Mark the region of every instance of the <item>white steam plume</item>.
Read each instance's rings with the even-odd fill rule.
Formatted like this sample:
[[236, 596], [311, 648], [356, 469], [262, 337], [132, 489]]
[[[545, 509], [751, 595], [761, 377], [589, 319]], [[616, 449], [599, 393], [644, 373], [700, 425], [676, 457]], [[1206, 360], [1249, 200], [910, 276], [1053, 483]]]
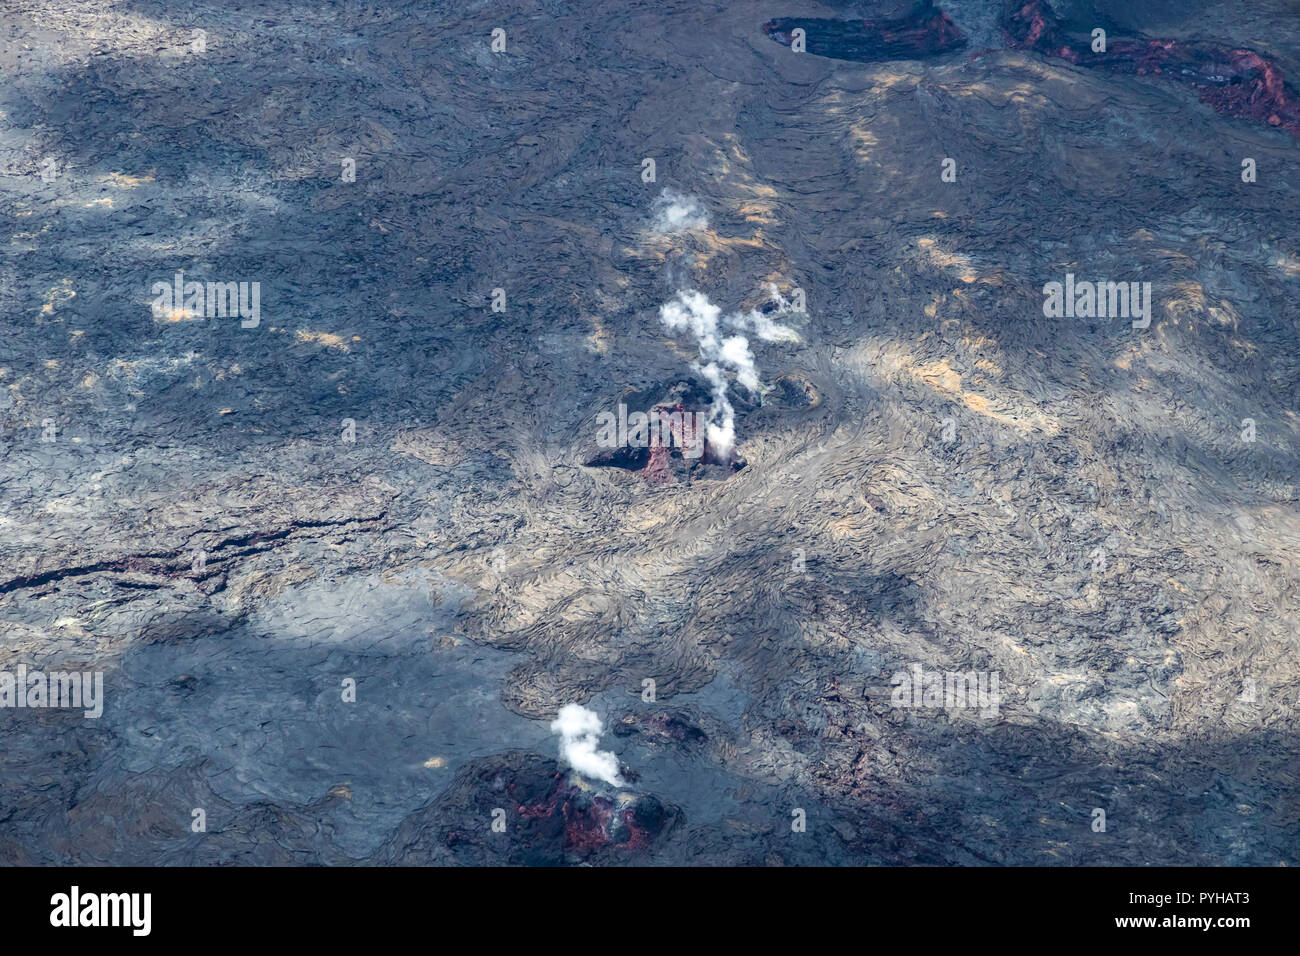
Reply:
[[[724, 456], [730, 453], [735, 441], [734, 410], [727, 396], [728, 384], [724, 369], [732, 369], [738, 382], [752, 394], [759, 391], [760, 381], [747, 336], [742, 335], [720, 336], [720, 325], [753, 332], [763, 341], [798, 341], [799, 337], [792, 329], [774, 322], [771, 317], [756, 310], [721, 317], [721, 308], [712, 304], [706, 295], [696, 290], [678, 291], [675, 299], [660, 308], [660, 319], [672, 331], [688, 330], [697, 341], [702, 362], [693, 366], [711, 384], [713, 396], [707, 423], [707, 440], [716, 454]], [[778, 314], [789, 312], [789, 306], [773, 283], [770, 287], [773, 298], [778, 304]]]
[[704, 229], [709, 225], [706, 212], [695, 197], [681, 194], [666, 186], [658, 198], [654, 201], [651, 208], [653, 213], [652, 228], [658, 233], [665, 235], [672, 235], [688, 231]]
[[597, 750], [603, 729], [602, 721], [596, 713], [578, 704], [568, 704], [561, 708], [556, 719], [550, 725], [552, 732], [560, 735], [560, 757], [573, 768], [585, 776], [601, 780], [615, 787], [625, 786], [620, 776], [617, 757], [611, 752]]

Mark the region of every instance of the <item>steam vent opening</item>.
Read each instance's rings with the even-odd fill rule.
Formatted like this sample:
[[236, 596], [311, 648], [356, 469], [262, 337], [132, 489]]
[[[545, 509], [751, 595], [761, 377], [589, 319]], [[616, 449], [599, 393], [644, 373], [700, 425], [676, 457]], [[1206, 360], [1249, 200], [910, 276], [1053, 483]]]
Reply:
[[734, 448], [724, 448], [709, 440], [707, 427], [711, 398], [708, 391], [696, 383], [680, 382], [666, 389], [660, 388], [625, 393], [612, 410], [597, 415], [598, 432], [596, 443], [600, 450], [583, 463], [588, 467], [617, 468], [636, 473], [651, 484], [664, 484], [697, 480], [723, 480], [746, 467], [747, 463]]

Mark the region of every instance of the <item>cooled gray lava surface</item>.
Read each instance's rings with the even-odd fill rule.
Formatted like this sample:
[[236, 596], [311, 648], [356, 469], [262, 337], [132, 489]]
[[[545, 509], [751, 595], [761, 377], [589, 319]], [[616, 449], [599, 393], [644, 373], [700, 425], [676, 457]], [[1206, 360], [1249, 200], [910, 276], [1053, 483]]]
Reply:
[[[1296, 143], [1284, 132], [1218, 115], [1189, 89], [1002, 48], [993, 3], [941, 3], [980, 55], [858, 64], [796, 54], [762, 34], [771, 17], [894, 16], [900, 4], [542, 2], [522, 4], [9, 0], [0, 14], [0, 211], [9, 232], [0, 265], [0, 665], [103, 670], [105, 713], [0, 710], [0, 862], [342, 864], [532, 862], [654, 863], [1297, 864], [1300, 382]], [[657, 309], [688, 285], [727, 311], [763, 307], [769, 282], [808, 295], [797, 344], [753, 343], [765, 396], [732, 387], [743, 470], [676, 471], [663, 483], [620, 468], [592, 468], [599, 412], [694, 381], [695, 342], [664, 330]], [[637, 777], [615, 799], [653, 808], [662, 830], [594, 847], [539, 824], [526, 848], [484, 837], [503, 795], [568, 800], [548, 723], [567, 702], [588, 703], [606, 720], [603, 741]], [[1169, 2], [1076, 5], [1153, 35], [1250, 47], [1300, 71], [1296, 17], [1280, 2], [1207, 4], [1182, 22]], [[998, 715], [892, 707], [890, 675], [911, 666], [1000, 674]], [[1066, 276], [1153, 283], [1153, 321], [1044, 319], [1042, 286]], [[261, 282], [261, 323], [151, 312], [151, 287], [181, 271], [194, 280]], [[651, 229], [650, 206], [665, 186], [699, 199], [710, 225], [671, 236]], [[507, 52], [490, 52], [493, 28], [507, 30]]]

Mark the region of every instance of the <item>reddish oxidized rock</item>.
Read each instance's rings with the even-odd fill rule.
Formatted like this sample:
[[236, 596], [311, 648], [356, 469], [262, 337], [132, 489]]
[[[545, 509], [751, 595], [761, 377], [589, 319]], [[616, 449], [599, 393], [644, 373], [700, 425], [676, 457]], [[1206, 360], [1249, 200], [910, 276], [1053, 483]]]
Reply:
[[1197, 88], [1200, 98], [1221, 114], [1280, 126], [1300, 139], [1300, 101], [1295, 90], [1287, 85], [1278, 66], [1256, 52], [1212, 43], [1184, 43], [1174, 40], [1123, 37], [1108, 39], [1105, 52], [1093, 52], [1090, 37], [1072, 36], [1043, 0], [1011, 0], [1004, 14], [1003, 27], [1012, 45], [1092, 68], [1102, 68], [1139, 75], [1163, 75]]
[[565, 772], [556, 772], [550, 789], [542, 798], [521, 804], [517, 809], [519, 816], [527, 820], [561, 822], [560, 836], [564, 853], [582, 858], [601, 850], [610, 849], [635, 852], [647, 849], [651, 843], [670, 829], [676, 818], [655, 798], [649, 795], [616, 797], [591, 791], [574, 783]]
[[664, 423], [661, 427], [650, 431], [647, 447], [621, 447], [601, 452], [586, 462], [588, 467], [617, 467], [638, 473], [650, 484], [663, 484], [689, 477], [699, 464], [724, 466], [734, 471], [744, 468], [746, 463], [732, 452], [720, 453], [709, 444], [702, 424], [707, 414], [703, 409], [690, 407], [679, 401], [672, 403], [661, 403], [654, 406], [651, 413]]

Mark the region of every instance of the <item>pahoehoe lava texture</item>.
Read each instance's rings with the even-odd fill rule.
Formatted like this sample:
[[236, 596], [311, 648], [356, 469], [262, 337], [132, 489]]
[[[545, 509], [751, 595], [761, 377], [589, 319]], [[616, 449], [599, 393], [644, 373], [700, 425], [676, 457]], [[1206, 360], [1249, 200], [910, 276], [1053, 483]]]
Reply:
[[[105, 712], [0, 709], [0, 863], [166, 864], [1300, 864], [1300, 492], [1300, 192], [1289, 108], [1300, 42], [1285, 0], [1197, 0], [1194, 20], [1160, 0], [1017, 3], [900, 4], [554, 0], [525, 4], [316, 0], [6, 0], [0, 12], [0, 311], [0, 665], [102, 671]], [[772, 287], [808, 310], [780, 314], [799, 340], [751, 343], [761, 388], [732, 386], [737, 457], [721, 464], [664, 447], [612, 450], [597, 444], [601, 413], [708, 405], [698, 342], [665, 329], [660, 307], [693, 288], [729, 315], [770, 308]], [[1043, 285], [1066, 278], [1152, 283], [1152, 320], [1043, 317]], [[627, 787], [598, 785], [561, 767], [550, 721], [571, 702], [596, 711]], [[151, 287], [181, 272], [196, 281], [260, 281], [262, 322], [150, 308]], [[912, 669], [999, 675], [998, 710], [894, 706], [894, 675]], [[698, 202], [708, 226], [665, 232], [650, 211], [666, 186]], [[1088, 31], [1110, 11], [1113, 58], [1088, 69]], [[811, 56], [771, 41], [805, 23]], [[845, 21], [775, 20], [812, 10]]]

